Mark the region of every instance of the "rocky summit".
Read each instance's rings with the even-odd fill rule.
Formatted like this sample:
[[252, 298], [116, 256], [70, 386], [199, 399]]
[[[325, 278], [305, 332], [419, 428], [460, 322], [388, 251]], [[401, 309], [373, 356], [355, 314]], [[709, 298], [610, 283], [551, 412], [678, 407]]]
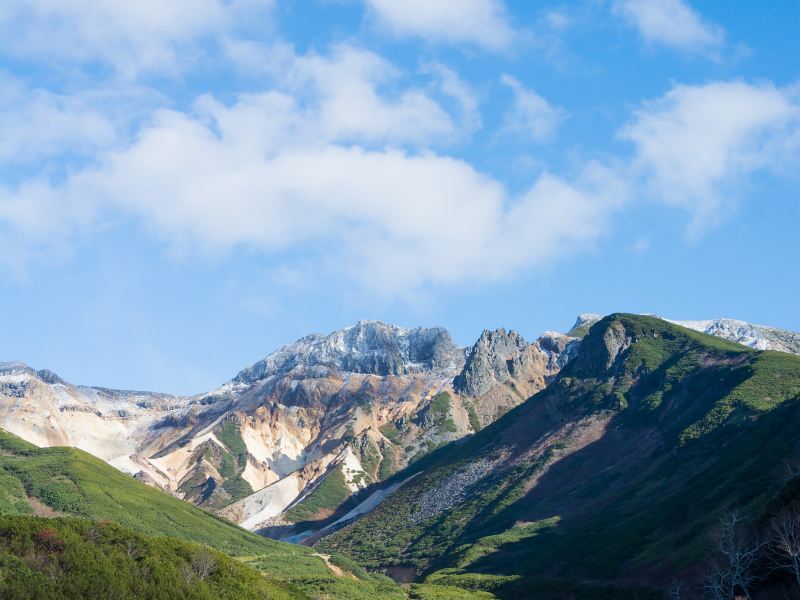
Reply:
[[328, 367], [341, 371], [382, 376], [395, 375], [404, 375], [426, 371], [458, 373], [464, 362], [464, 350], [454, 344], [448, 332], [442, 328], [424, 328], [406, 329], [374, 321], [359, 321], [356, 325], [326, 335], [314, 334], [304, 337], [292, 344], [281, 349], [240, 372], [232, 381], [239, 383], [249, 383], [289, 372], [299, 367]]

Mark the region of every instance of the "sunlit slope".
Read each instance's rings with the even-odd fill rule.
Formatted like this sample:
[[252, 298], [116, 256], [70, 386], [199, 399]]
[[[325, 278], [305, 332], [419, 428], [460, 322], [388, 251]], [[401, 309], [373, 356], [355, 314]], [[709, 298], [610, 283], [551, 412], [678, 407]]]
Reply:
[[[346, 569], [332, 567], [310, 549], [271, 540], [255, 535], [191, 505], [135, 480], [85, 452], [69, 448], [39, 448], [0, 430], [0, 512], [6, 530], [0, 530], [0, 544], [5, 544], [4, 577], [9, 578], [11, 572], [24, 579], [13, 579], [18, 586], [30, 585], [28, 597], [63, 598], [71, 595], [50, 595], [50, 587], [39, 588], [41, 575], [49, 566], [43, 562], [24, 578], [17, 564], [27, 556], [28, 539], [35, 539], [40, 528], [54, 528], [65, 544], [63, 568], [75, 575], [62, 580], [63, 590], [82, 585], [85, 577], [93, 581], [119, 577], [126, 583], [120, 597], [137, 588], [140, 572], [128, 570], [124, 561], [110, 570], [104, 570], [106, 561], [94, 566], [83, 563], [102, 551], [83, 538], [85, 528], [94, 527], [116, 537], [129, 538], [150, 552], [148, 560], [164, 563], [168, 580], [185, 563], [195, 547], [184, 542], [204, 544], [241, 560], [234, 563], [221, 558], [219, 564], [226, 569], [244, 569], [245, 579], [259, 572], [258, 584], [241, 597], [313, 598], [323, 593], [336, 599], [406, 598], [408, 594], [386, 578], [364, 572], [356, 576]], [[186, 598], [221, 598], [211, 581], [188, 588]], [[270, 584], [271, 595], [252, 595]], [[33, 518], [34, 514], [59, 518], [53, 519]], [[82, 520], [62, 519], [67, 516], [86, 518]]]

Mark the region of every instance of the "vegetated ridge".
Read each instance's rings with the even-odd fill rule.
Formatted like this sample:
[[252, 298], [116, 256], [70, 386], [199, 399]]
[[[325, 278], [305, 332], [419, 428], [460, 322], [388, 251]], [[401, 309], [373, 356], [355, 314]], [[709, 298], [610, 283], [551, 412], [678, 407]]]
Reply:
[[[800, 414], [800, 358], [786, 353], [756, 350], [647, 316], [614, 314], [597, 321], [585, 335], [576, 356], [547, 387], [470, 438], [438, 450], [386, 481], [406, 481], [370, 513], [326, 535], [316, 546], [322, 550], [344, 552], [360, 563], [398, 577], [486, 590], [504, 598], [662, 598], [675, 580], [686, 583], [686, 597], [699, 597], [716, 557], [711, 534], [731, 510], [754, 532], [767, 527], [779, 510], [799, 497], [800, 440], [796, 435]], [[780, 584], [781, 574], [762, 570], [761, 590]]]

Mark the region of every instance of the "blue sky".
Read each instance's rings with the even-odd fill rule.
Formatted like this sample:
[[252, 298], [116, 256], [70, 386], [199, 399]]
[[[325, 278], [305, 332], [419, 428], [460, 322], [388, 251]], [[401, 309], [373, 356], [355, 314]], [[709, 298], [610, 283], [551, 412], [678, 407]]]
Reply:
[[214, 388], [248, 364], [306, 333], [331, 331], [367, 317], [407, 326], [442, 325], [466, 346], [485, 328], [512, 327], [532, 339], [545, 330], [566, 330], [579, 312], [645, 311], [679, 319], [731, 317], [798, 330], [800, 192], [800, 3], [794, 0], [728, 2], [673, 0], [577, 0], [570, 2], [475, 0], [177, 0], [172, 2], [9, 0], [0, 11], [0, 277], [3, 328], [0, 357], [54, 370], [73, 382], [190, 394]]

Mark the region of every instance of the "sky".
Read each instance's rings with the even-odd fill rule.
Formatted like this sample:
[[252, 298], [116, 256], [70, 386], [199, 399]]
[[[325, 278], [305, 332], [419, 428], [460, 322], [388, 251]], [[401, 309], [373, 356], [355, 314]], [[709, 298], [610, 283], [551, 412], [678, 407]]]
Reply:
[[579, 313], [644, 312], [679, 319], [731, 317], [800, 331], [800, 1], [578, 0], [567, 2], [492, 0], [91, 0], [4, 0], [0, 13], [0, 360], [20, 360], [76, 383], [187, 394], [211, 390], [275, 349], [311, 332], [329, 332], [368, 318], [405, 326], [444, 326], [461, 345], [472, 345], [483, 329], [511, 328], [534, 340], [543, 330], [568, 330]]

